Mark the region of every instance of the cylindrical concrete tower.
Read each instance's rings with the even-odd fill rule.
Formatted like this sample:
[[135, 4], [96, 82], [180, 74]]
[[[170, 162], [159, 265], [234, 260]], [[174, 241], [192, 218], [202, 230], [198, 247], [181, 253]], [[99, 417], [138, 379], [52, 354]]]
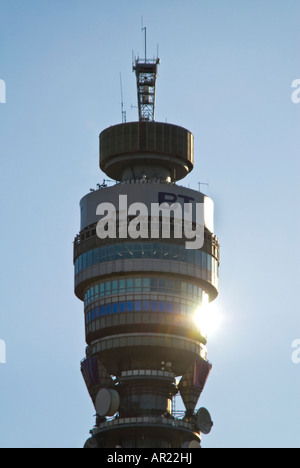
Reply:
[[[207, 359], [206, 338], [197, 325], [195, 317], [200, 307], [215, 299], [218, 292], [219, 243], [213, 232], [213, 202], [202, 193], [179, 186], [175, 182], [185, 177], [194, 167], [193, 134], [179, 126], [154, 121], [154, 99], [158, 60], [141, 62], [137, 60], [134, 65], [138, 86], [139, 121], [109, 127], [100, 134], [100, 168], [117, 184], [88, 193], [81, 201], [81, 229], [74, 243], [75, 293], [84, 303], [86, 338], [86, 356], [80, 367], [97, 414], [95, 425], [85, 446], [93, 448], [163, 448], [200, 447], [200, 434], [209, 432], [212, 425], [208, 412], [202, 408], [198, 413], [195, 409], [211, 368]], [[187, 247], [187, 239], [191, 239], [184, 228], [183, 217], [179, 230], [175, 207], [182, 209], [181, 214], [189, 212], [190, 227], [196, 228], [199, 223], [196, 206], [202, 207], [201, 223], [204, 235], [201, 245]], [[187, 410], [181, 414], [173, 407], [174, 398], [179, 392]], [[169, 210], [153, 213], [152, 206], [169, 207]]]

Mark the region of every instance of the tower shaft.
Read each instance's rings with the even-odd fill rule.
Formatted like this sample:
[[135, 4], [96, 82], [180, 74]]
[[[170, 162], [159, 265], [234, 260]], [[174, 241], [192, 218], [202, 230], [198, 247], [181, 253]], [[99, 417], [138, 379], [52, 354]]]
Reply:
[[[86, 343], [86, 356], [81, 364], [81, 370], [97, 414], [96, 422], [85, 447], [94, 448], [165, 448], [200, 447], [203, 413], [207, 419], [207, 412], [196, 413], [196, 406], [212, 367], [207, 358], [207, 339], [194, 319], [200, 306], [215, 299], [218, 293], [219, 243], [213, 231], [213, 203], [207, 196], [199, 192], [175, 184], [193, 170], [194, 163], [194, 138], [190, 131], [178, 126], [154, 121], [155, 93], [158, 60], [135, 62], [134, 68], [137, 78], [139, 121], [120, 124], [106, 129], [100, 134], [100, 168], [117, 184], [88, 193], [80, 202], [81, 214], [80, 231], [74, 242], [75, 294], [84, 304]], [[177, 213], [188, 214], [190, 230], [203, 227], [203, 242], [195, 248], [187, 248], [188, 235], [184, 218], [178, 225]], [[186, 411], [177, 412], [173, 403], [176, 395], [181, 395]], [[200, 224], [197, 215], [199, 205], [202, 209], [203, 218]], [[153, 216], [153, 204], [161, 209], [157, 216]], [[206, 422], [203, 432], [210, 430], [210, 422]], [[169, 229], [167, 237], [165, 229], [167, 222]]]

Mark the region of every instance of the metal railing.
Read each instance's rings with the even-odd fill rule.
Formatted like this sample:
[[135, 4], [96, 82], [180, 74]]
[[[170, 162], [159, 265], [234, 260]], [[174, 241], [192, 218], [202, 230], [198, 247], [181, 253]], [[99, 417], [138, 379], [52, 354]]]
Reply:
[[[99, 426], [95, 427], [90, 431], [92, 435], [95, 435], [102, 431], [106, 429], [115, 428], [126, 425], [151, 425], [166, 426], [181, 429], [185, 429], [191, 431], [195, 431], [194, 425], [188, 422], [181, 419], [177, 419], [171, 415], [169, 418], [163, 416], [155, 417], [141, 417], [119, 418], [117, 417], [113, 419], [108, 420], [104, 423], [99, 424]], [[184, 412], [175, 412], [178, 414], [184, 415]]]

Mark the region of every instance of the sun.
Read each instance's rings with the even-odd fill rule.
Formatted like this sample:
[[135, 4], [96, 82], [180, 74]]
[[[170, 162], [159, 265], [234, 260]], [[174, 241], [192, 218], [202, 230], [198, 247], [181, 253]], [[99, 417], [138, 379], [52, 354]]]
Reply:
[[216, 332], [220, 326], [222, 319], [218, 305], [213, 302], [211, 303], [205, 303], [202, 305], [195, 311], [194, 320], [196, 324], [199, 328], [201, 333], [204, 337], [208, 337]]

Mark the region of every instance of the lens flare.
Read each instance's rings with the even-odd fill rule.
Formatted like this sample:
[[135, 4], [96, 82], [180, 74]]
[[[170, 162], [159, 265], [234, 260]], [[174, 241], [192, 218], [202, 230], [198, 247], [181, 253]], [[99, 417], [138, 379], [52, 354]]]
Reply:
[[218, 306], [214, 302], [209, 304], [204, 304], [197, 309], [194, 316], [194, 320], [196, 324], [199, 328], [201, 333], [205, 338], [215, 333], [218, 329], [222, 320], [222, 318]]

